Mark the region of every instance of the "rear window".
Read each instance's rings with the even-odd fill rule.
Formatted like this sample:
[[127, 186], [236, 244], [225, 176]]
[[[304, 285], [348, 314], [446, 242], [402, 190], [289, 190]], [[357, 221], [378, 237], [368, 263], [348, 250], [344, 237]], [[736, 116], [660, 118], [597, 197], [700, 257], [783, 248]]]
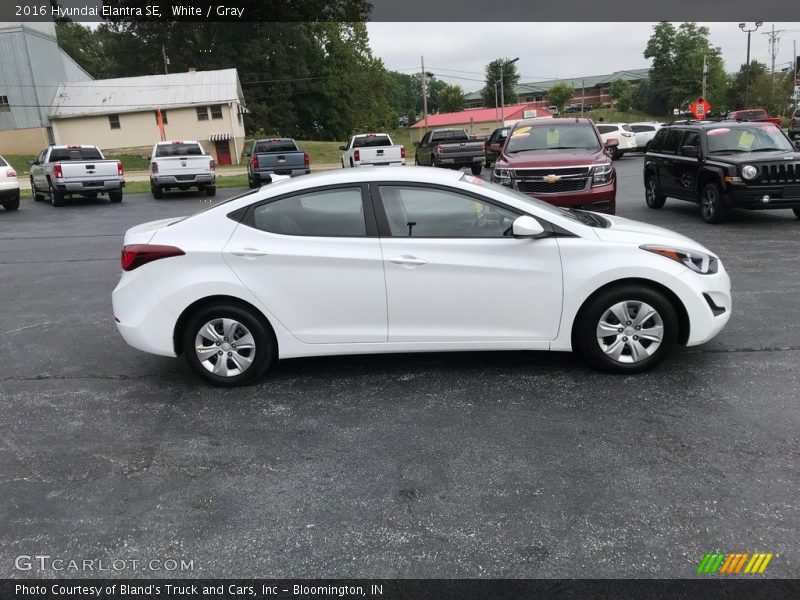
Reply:
[[431, 141], [446, 142], [456, 142], [469, 141], [469, 138], [465, 131], [461, 130], [448, 130], [444, 131], [436, 131], [432, 133]]
[[381, 147], [391, 146], [391, 142], [388, 136], [382, 135], [370, 135], [372, 136], [360, 137], [355, 137], [353, 144], [353, 148], [358, 148]]
[[256, 142], [252, 151], [252, 153], [289, 152], [297, 151], [297, 147], [294, 141], [290, 139], [274, 139], [270, 140], [261, 140]]
[[51, 162], [77, 160], [75, 161], [86, 160], [104, 160], [100, 152], [97, 148], [78, 148], [55, 148], [51, 151], [49, 159]]
[[156, 157], [186, 156], [191, 155], [203, 155], [202, 147], [198, 144], [174, 143], [170, 143], [168, 144], [161, 144], [157, 146], [156, 153]]
[[2, 156], [0, 156], [0, 167], [3, 167], [8, 166], [8, 163], [4, 160]]
[[651, 132], [655, 130], [655, 127], [651, 125], [631, 125], [629, 128], [635, 132]]
[[622, 128], [624, 131], [633, 132], [633, 128], [632, 130], [631, 127], [627, 125], [623, 125]]
[[618, 130], [618, 127], [615, 125], [598, 125], [597, 128], [600, 134], [604, 134], [614, 132]]

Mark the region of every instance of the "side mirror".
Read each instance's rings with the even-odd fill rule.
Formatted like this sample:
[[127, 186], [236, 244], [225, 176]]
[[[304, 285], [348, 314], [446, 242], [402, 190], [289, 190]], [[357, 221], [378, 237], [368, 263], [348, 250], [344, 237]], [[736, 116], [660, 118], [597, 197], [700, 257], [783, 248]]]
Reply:
[[344, 151], [346, 150], [346, 146], [342, 145], [338, 147], [340, 151]]
[[605, 148], [611, 148], [619, 146], [619, 140], [616, 138], [610, 138], [604, 143]]
[[418, 147], [420, 144], [420, 142], [418, 141], [414, 141], [413, 144], [414, 147]]
[[512, 233], [514, 237], [533, 237], [541, 235], [545, 231], [541, 225], [533, 216], [523, 215], [514, 220], [512, 224]]
[[502, 152], [503, 145], [499, 143], [491, 143], [489, 147], [490, 151], [499, 154]]
[[26, 159], [26, 164], [30, 165], [34, 165], [38, 163], [32, 159], [28, 159], [27, 161]]
[[681, 147], [681, 152], [684, 156], [693, 157], [699, 157], [699, 149], [695, 146], [686, 145]]

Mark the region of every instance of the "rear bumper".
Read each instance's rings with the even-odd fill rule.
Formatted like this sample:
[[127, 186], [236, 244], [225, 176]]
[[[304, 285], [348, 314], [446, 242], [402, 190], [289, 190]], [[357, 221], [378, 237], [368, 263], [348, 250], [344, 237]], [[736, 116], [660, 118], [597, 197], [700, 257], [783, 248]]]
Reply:
[[403, 160], [387, 161], [382, 161], [378, 160], [367, 162], [362, 161], [354, 162], [354, 166], [358, 167], [359, 166], [405, 166], [406, 162], [404, 158]]
[[76, 194], [95, 192], [119, 191], [123, 188], [125, 184], [124, 180], [108, 180], [104, 181], [74, 182], [68, 182], [62, 183], [56, 182], [54, 186], [56, 190], [67, 193]]
[[190, 176], [186, 175], [177, 176], [173, 175], [151, 175], [151, 182], [157, 185], [168, 185], [172, 186], [204, 184], [205, 185], [215, 183], [215, 173], [204, 173]]
[[164, 305], [142, 271], [138, 269], [123, 274], [117, 286], [112, 293], [113, 312], [117, 329], [127, 344], [139, 350], [164, 356], [175, 356], [173, 337], [176, 319]]
[[454, 166], [458, 165], [465, 166], [470, 166], [474, 164], [482, 164], [486, 158], [482, 155], [478, 156], [452, 157], [436, 157], [436, 164], [443, 166]]
[[[18, 198], [20, 195], [20, 189], [17, 184], [15, 187], [0, 187], [0, 200], [9, 200]], [[4, 186], [7, 184], [3, 184]]]
[[265, 179], [272, 175], [287, 175], [291, 177], [295, 177], [307, 174], [311, 172], [309, 167], [305, 167], [301, 168], [293, 168], [285, 169], [277, 168], [270, 170], [261, 170], [255, 171], [250, 174], [250, 177], [256, 180]]

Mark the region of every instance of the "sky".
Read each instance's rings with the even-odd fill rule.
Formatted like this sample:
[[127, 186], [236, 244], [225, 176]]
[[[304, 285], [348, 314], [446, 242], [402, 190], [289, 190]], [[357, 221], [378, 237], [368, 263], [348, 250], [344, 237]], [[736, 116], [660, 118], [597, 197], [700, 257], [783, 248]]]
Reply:
[[[382, 59], [387, 69], [410, 73], [420, 70], [420, 56], [424, 55], [426, 70], [449, 83], [459, 84], [467, 93], [483, 88], [484, 66], [498, 57], [520, 58], [517, 64], [521, 82], [607, 74], [620, 70], [650, 67], [649, 60], [642, 57], [654, 23], [372, 23], [367, 24], [373, 54]], [[739, 29], [738, 23], [699, 23], [710, 28], [711, 45], [720, 46], [727, 71], [735, 73], [746, 60], [747, 35]], [[800, 23], [774, 23], [775, 30], [785, 30], [779, 36], [776, 59], [776, 71], [792, 62], [794, 39], [800, 54]], [[751, 58], [770, 65], [769, 38], [763, 33], [772, 29], [773, 23], [765, 22], [751, 37]]]

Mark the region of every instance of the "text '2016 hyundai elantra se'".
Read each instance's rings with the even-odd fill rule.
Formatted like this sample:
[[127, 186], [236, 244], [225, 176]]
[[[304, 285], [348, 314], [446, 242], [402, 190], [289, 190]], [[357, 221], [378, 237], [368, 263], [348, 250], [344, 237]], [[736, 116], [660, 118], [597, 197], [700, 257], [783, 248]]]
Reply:
[[217, 385], [239, 385], [259, 379], [278, 358], [373, 353], [478, 350], [578, 350], [595, 367], [613, 373], [638, 373], [662, 361], [675, 344], [696, 345], [708, 341], [724, 327], [731, 314], [730, 280], [719, 258], [698, 243], [672, 231], [616, 217], [556, 208], [510, 189], [455, 171], [412, 167], [338, 171], [279, 181], [186, 218], [160, 220], [134, 227], [125, 234], [121, 279], [113, 294], [114, 315], [121, 335], [132, 347], [162, 356], [183, 355], [196, 372]]

